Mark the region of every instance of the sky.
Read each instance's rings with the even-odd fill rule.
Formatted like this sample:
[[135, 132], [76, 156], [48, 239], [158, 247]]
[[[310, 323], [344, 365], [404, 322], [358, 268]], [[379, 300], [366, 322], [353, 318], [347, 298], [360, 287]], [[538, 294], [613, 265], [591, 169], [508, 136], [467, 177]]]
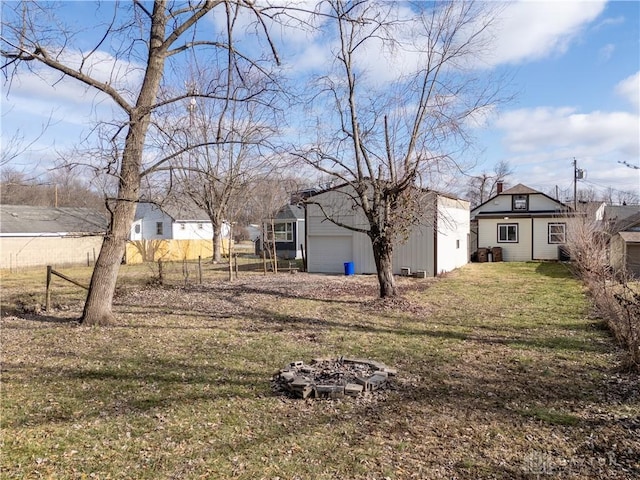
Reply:
[[[469, 175], [491, 170], [500, 161], [507, 161], [513, 171], [507, 184], [521, 183], [549, 194], [557, 187], [562, 191], [571, 191], [573, 183], [573, 161], [586, 172], [578, 187], [640, 193], [640, 1], [568, 1], [492, 3], [501, 9], [491, 49], [478, 67], [496, 75], [505, 74], [510, 80], [505, 90], [513, 94], [513, 99], [488, 115], [481, 124], [473, 128], [474, 148], [469, 154], [476, 165]], [[23, 170], [34, 176], [42, 174], [60, 155], [64, 156], [90, 133], [95, 120], [112, 116], [109, 102], [75, 84], [41, 72], [39, 76], [25, 73], [14, 79], [10, 89], [3, 77], [1, 104], [1, 131], [3, 148], [10, 144], [13, 137], [18, 136], [26, 150], [6, 166]], [[327, 38], [305, 32], [286, 30], [279, 42], [285, 69], [301, 76], [328, 61]], [[73, 21], [96, 13], [93, 2], [71, 2], [64, 9]], [[109, 52], [98, 52], [102, 60], [94, 66], [98, 75], [108, 76], [113, 62]], [[389, 73], [371, 51], [370, 68], [380, 78]], [[133, 72], [117, 80], [135, 82], [137, 73]], [[86, 45], [90, 44], [90, 32], [86, 32]], [[131, 72], [126, 65], [119, 65], [122, 71]], [[212, 17], [211, 22], [216, 26], [219, 20]]]

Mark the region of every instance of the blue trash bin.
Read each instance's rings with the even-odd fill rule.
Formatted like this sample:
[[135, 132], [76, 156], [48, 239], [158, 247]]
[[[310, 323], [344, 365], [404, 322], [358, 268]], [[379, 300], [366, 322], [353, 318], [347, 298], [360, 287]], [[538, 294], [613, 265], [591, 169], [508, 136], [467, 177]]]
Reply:
[[344, 265], [344, 274], [347, 275], [354, 275], [355, 273], [355, 269], [354, 262], [345, 262]]

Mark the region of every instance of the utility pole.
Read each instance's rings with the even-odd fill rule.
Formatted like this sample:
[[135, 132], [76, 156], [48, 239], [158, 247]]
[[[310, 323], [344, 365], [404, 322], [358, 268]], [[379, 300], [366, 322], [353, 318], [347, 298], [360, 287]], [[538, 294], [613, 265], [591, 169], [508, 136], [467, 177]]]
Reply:
[[574, 211], [577, 210], [577, 180], [579, 180], [584, 179], [585, 173], [586, 172], [582, 169], [577, 168], [577, 161], [575, 156], [573, 160], [574, 176], [573, 184], [574, 188]]

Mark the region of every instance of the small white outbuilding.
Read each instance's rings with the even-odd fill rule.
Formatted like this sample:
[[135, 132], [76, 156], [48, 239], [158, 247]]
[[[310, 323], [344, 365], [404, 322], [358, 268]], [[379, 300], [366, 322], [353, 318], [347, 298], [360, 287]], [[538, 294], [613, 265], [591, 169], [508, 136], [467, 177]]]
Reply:
[[[371, 242], [367, 235], [335, 224], [327, 218], [327, 213], [344, 225], [368, 228], [368, 223], [362, 211], [354, 202], [348, 186], [344, 185], [316, 193], [309, 198], [306, 210], [307, 271], [314, 273], [345, 273], [345, 263], [353, 263], [353, 274], [376, 274], [376, 269]], [[433, 191], [422, 191], [424, 204], [423, 215], [419, 223], [411, 227], [406, 242], [399, 241], [394, 247], [393, 274], [422, 271], [431, 276], [450, 271], [467, 264], [469, 260], [470, 204], [464, 200]]]

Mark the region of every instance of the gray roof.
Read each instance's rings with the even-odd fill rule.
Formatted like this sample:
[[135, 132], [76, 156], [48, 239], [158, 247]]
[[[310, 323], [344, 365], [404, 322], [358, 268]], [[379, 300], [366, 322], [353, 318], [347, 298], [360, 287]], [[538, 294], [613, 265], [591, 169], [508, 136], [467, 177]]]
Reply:
[[640, 225], [640, 211], [637, 211], [637, 213], [631, 215], [623, 218], [619, 220], [613, 225], [611, 229], [613, 232], [632, 231], [637, 231]]
[[278, 212], [275, 219], [305, 219], [305, 212], [304, 208], [298, 205], [284, 205]]
[[526, 186], [522, 184], [518, 184], [504, 191], [500, 194], [507, 195], [517, 195], [534, 194], [543, 193]]
[[108, 225], [107, 216], [96, 210], [88, 208], [64, 207], [42, 207], [18, 205], [0, 205], [0, 234], [15, 234], [19, 233], [40, 234], [62, 233], [71, 234], [103, 234], [107, 229]]
[[618, 222], [634, 215], [640, 213], [640, 205], [606, 205], [604, 212], [604, 219], [609, 221]]
[[171, 217], [176, 222], [211, 222], [210, 218], [206, 211], [198, 207], [189, 199], [179, 201], [172, 199], [167, 199], [166, 201], [159, 203], [140, 201], [136, 212], [136, 219], [143, 217], [148, 208], [158, 209]]

